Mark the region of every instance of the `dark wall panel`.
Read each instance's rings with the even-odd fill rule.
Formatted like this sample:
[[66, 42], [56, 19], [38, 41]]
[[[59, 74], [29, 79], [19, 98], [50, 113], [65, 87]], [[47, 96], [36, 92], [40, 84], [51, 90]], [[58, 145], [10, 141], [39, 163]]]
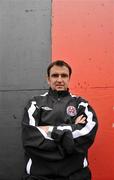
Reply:
[[23, 112], [24, 107], [29, 98], [35, 95], [42, 93], [47, 89], [47, 85], [45, 77], [46, 73], [46, 68], [50, 61], [51, 57], [51, 0], [1, 0], [0, 3], [0, 146], [1, 144], [0, 153], [0, 180], [20, 180], [24, 169], [24, 161], [23, 154], [24, 154], [21, 141], [21, 123]]
[[50, 58], [50, 15], [51, 11], [50, 6], [50, 0], [4, 0], [0, 1], [0, 89], [11, 89], [36, 88], [44, 88], [45, 86], [44, 80], [38, 82], [38, 79], [42, 79], [42, 74], [45, 69], [46, 63]]

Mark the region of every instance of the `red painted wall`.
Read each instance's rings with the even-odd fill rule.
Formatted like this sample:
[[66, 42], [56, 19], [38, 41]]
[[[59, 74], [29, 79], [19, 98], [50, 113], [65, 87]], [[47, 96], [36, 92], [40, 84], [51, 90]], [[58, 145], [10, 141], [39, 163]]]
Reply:
[[89, 100], [90, 104], [93, 106], [97, 113], [99, 121], [99, 129], [97, 135], [96, 140], [94, 144], [91, 148], [89, 152], [90, 165], [92, 172], [93, 176], [93, 180], [114, 180], [114, 1], [112, 0], [53, 0], [52, 3], [52, 59], [64, 59], [71, 64], [73, 71], [73, 75], [71, 81], [70, 88], [72, 92], [85, 98]]

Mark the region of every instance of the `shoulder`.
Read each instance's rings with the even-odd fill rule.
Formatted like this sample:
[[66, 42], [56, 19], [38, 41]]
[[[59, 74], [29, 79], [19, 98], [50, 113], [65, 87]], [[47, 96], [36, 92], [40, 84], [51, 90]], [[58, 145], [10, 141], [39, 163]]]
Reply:
[[45, 92], [45, 93], [37, 95], [38, 96], [34, 96], [29, 99], [26, 104], [27, 104], [26, 107], [30, 107], [32, 103], [32, 105], [40, 104], [39, 103], [41, 102], [47, 97], [48, 93], [49, 92]]
[[84, 98], [81, 96], [70, 93], [71, 97], [79, 103], [83, 102], [88, 103], [88, 101]]
[[48, 92], [44, 92], [46, 93], [39, 94], [38, 96], [34, 96], [33, 99], [33, 100], [37, 102], [38, 101], [40, 101], [46, 98], [47, 98], [48, 94]]

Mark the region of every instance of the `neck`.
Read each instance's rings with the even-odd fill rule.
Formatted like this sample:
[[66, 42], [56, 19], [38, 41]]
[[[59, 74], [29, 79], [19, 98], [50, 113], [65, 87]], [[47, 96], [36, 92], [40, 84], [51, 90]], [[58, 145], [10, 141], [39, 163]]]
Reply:
[[69, 93], [70, 95], [69, 90], [69, 89], [61, 91], [54, 90], [50, 88], [49, 91], [49, 92], [52, 96], [59, 97], [63, 97], [68, 95]]

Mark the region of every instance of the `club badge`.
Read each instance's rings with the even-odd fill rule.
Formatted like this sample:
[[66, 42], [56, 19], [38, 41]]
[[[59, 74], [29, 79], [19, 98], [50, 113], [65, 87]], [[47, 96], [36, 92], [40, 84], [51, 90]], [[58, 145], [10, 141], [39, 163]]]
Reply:
[[66, 112], [67, 110], [67, 114], [72, 117], [76, 115], [77, 113], [76, 108], [73, 106], [68, 106]]

